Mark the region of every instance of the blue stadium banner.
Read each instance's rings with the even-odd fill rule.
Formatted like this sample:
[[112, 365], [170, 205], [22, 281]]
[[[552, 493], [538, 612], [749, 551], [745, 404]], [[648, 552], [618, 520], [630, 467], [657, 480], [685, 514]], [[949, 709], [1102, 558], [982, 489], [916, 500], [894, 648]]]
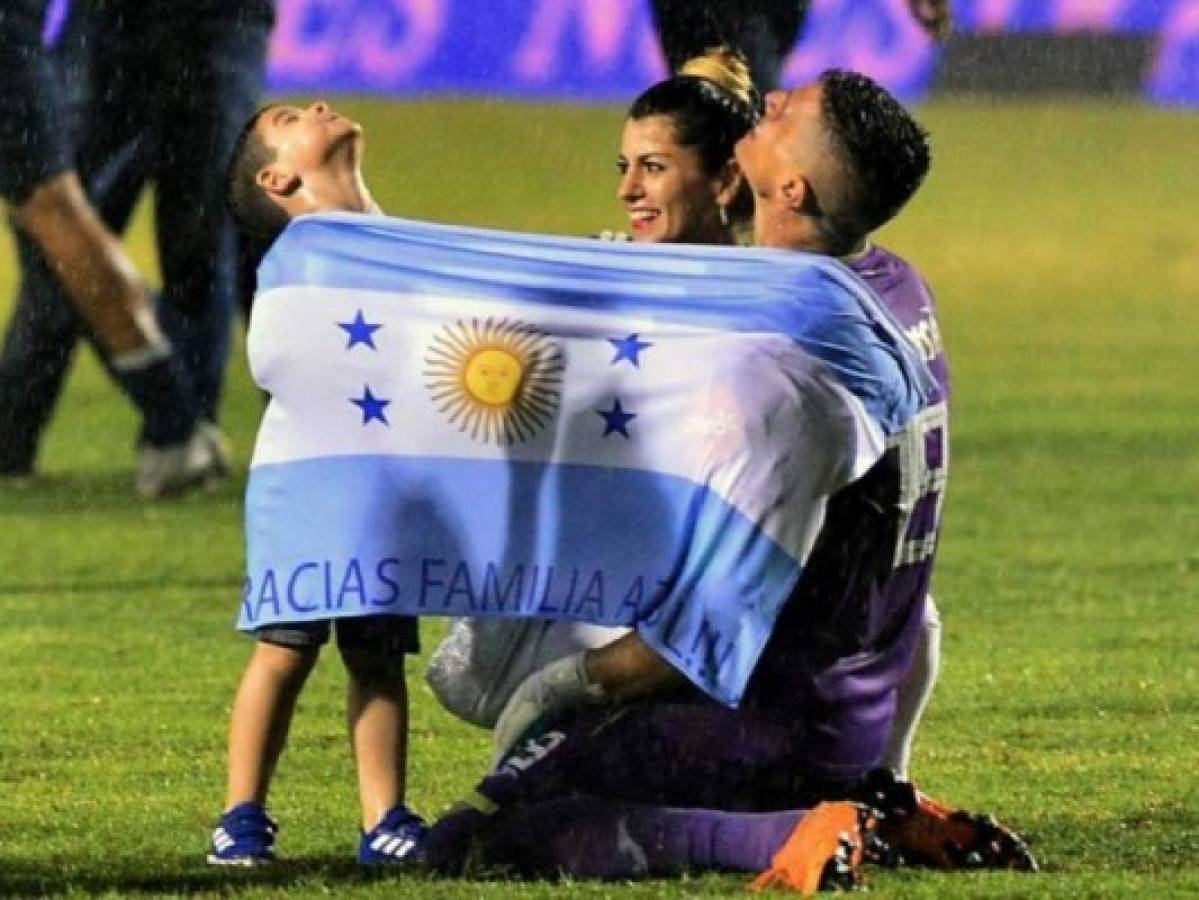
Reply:
[[[599, 102], [624, 101], [666, 73], [646, 0], [278, 0], [278, 22], [272, 46], [270, 73], [272, 89], [284, 92], [446, 93]], [[1165, 104], [1199, 104], [1199, 3], [1194, 0], [957, 0], [955, 8], [959, 32], [983, 34], [1033, 33], [1071, 35], [1089, 32], [1151, 39], [1155, 48], [1144, 76], [1145, 96]], [[785, 68], [784, 80], [795, 84], [834, 64], [869, 72], [908, 99], [919, 99], [932, 84], [940, 51], [911, 21], [905, 0], [815, 0], [805, 37]]]

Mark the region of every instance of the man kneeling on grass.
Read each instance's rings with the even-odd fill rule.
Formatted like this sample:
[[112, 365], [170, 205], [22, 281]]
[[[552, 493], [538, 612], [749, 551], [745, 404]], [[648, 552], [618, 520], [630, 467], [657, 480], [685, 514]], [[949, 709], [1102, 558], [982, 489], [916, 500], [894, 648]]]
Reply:
[[[934, 560], [943, 469], [944, 396], [933, 395], [865, 475], [818, 502], [821, 527], [797, 587], [777, 621], [740, 707], [733, 711], [698, 695], [669, 664], [634, 632], [605, 647], [576, 653], [531, 675], [516, 692], [496, 725], [499, 764], [467, 801], [433, 827], [429, 857], [445, 870], [458, 871], [469, 862], [510, 866], [525, 874], [620, 878], [701, 870], [763, 871], [757, 885], [780, 883], [803, 891], [855, 883], [861, 861], [904, 861], [946, 868], [1036, 868], [1020, 838], [990, 819], [940, 804], [876, 766], [895, 714], [896, 689], [909, 667]], [[769, 94], [762, 122], [737, 144], [736, 157], [755, 197], [755, 242], [764, 246], [844, 257], [865, 250], [869, 234], [893, 217], [919, 187], [930, 165], [925, 133], [883, 88], [856, 73], [829, 72], [804, 89]], [[837, 455], [837, 435], [813, 422], [796, 453], [815, 462]]]

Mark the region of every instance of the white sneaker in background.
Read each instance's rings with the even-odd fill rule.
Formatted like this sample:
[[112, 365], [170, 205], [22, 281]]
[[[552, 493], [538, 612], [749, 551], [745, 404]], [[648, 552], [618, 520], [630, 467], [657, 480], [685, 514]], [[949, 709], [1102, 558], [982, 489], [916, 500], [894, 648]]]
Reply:
[[216, 468], [215, 475], [224, 477], [231, 474], [233, 466], [233, 457], [232, 444], [228, 437], [215, 423], [202, 419], [197, 426], [197, 430], [207, 442], [216, 460]]
[[[202, 426], [198, 426], [188, 439], [182, 443], [163, 447], [144, 445], [138, 451], [134, 486], [137, 493], [144, 498], [153, 499], [184, 491], [188, 489], [220, 478], [227, 469], [227, 458], [223, 458], [220, 443]], [[212, 430], [220, 432], [211, 425]]]

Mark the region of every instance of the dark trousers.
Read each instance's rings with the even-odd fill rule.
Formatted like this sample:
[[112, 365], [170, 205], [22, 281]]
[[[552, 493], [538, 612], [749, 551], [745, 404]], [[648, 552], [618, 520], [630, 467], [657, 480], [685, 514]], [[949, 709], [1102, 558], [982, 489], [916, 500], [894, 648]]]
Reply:
[[807, 14], [809, 0], [652, 0], [655, 23], [670, 70], [675, 71], [686, 61], [717, 45], [727, 45], [741, 52], [746, 58], [756, 86], [763, 92], [777, 88], [783, 61], [798, 40]]
[[[232, 143], [260, 101], [270, 17], [216, 16], [190, 21], [108, 14], [102, 9], [84, 11], [85, 20], [72, 22], [71, 34], [87, 34], [88, 69], [79, 115], [77, 167], [92, 200], [111, 229], [123, 233], [143, 187], [155, 185], [155, 224], [163, 288], [157, 313], [190, 378], [197, 402], [205, 418], [216, 419], [230, 343], [230, 325], [238, 294], [237, 236], [224, 204], [224, 178]], [[54, 409], [79, 338], [88, 336], [83, 322], [31, 240], [17, 234], [18, 252], [22, 270], [19, 292], [0, 355], [0, 471], [30, 468], [42, 433]]]

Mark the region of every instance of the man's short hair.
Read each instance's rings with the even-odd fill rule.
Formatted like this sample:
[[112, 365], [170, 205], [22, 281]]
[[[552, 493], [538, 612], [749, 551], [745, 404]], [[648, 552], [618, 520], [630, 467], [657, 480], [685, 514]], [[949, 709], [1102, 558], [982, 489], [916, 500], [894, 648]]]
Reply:
[[822, 117], [834, 148], [850, 179], [848, 207], [830, 214], [830, 238], [835, 245], [852, 245], [893, 218], [915, 193], [928, 173], [931, 159], [928, 134], [887, 90], [866, 75], [832, 68], [821, 75]]
[[234, 145], [226, 178], [226, 201], [237, 226], [256, 243], [264, 248], [274, 241], [291, 220], [285, 210], [273, 201], [257, 181], [258, 171], [276, 160], [276, 151], [267, 145], [258, 134], [256, 128], [262, 117], [275, 104], [269, 104], [258, 110], [242, 129]]

